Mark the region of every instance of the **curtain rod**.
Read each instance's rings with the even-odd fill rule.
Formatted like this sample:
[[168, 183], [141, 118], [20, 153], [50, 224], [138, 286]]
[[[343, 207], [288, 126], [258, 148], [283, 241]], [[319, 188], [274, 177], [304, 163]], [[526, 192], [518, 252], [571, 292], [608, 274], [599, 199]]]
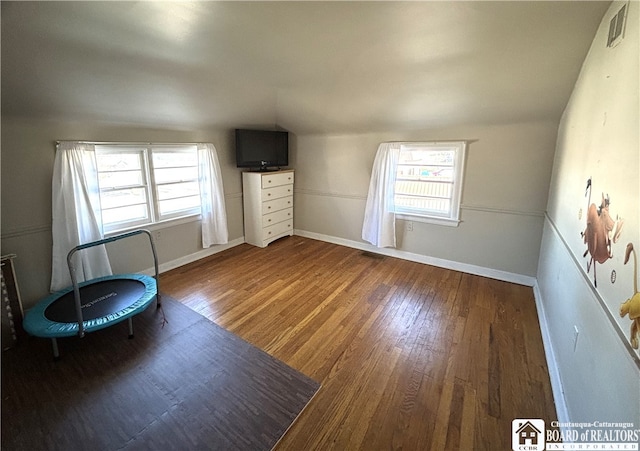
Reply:
[[105, 145], [195, 145], [204, 143], [206, 142], [150, 142], [144, 141], [130, 142], [108, 141], [93, 141], [71, 140], [56, 140], [55, 142], [56, 146], [63, 142], [72, 142], [82, 144]]
[[380, 143], [408, 144], [422, 144], [420, 143], [428, 144], [447, 144], [461, 142], [468, 144], [478, 141], [478, 139], [452, 139], [448, 140], [419, 140], [409, 141], [405, 140], [387, 141], [383, 141]]

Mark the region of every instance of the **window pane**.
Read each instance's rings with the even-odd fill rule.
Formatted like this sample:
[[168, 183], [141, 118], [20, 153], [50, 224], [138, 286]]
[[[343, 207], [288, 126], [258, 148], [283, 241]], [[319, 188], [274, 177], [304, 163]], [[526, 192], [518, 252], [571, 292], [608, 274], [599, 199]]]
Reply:
[[199, 196], [191, 196], [189, 197], [178, 198], [165, 200], [159, 202], [159, 206], [160, 214], [163, 215], [191, 210], [200, 207], [200, 200]]
[[146, 197], [145, 188], [133, 188], [129, 189], [125, 189], [101, 192], [100, 196], [102, 209], [109, 209], [137, 204], [146, 204]]
[[403, 210], [415, 210], [418, 214], [421, 212], [445, 216], [449, 216], [451, 201], [448, 199], [428, 198], [402, 195], [396, 195], [395, 200], [397, 207]]
[[179, 167], [190, 166], [197, 166], [198, 164], [197, 152], [195, 146], [190, 146], [193, 148], [187, 151], [173, 151], [161, 150], [163, 151], [154, 150], [152, 154], [153, 160], [153, 166], [156, 168]]
[[156, 183], [159, 184], [184, 181], [191, 180], [198, 180], [198, 167], [173, 167], [171, 168], [155, 169], [154, 174]]
[[101, 189], [124, 187], [126, 186], [143, 185], [143, 180], [142, 171], [136, 170], [138, 171], [110, 172], [99, 172], [99, 185]]
[[148, 218], [146, 203], [141, 205], [133, 205], [111, 209], [107, 209], [102, 211], [103, 224], [106, 225], [125, 222], [147, 220]]
[[399, 195], [407, 195], [431, 197], [442, 198], [451, 198], [453, 185], [449, 183], [433, 183], [417, 181], [398, 181], [395, 186], [396, 194]]
[[452, 167], [432, 166], [417, 166], [399, 165], [397, 171], [397, 179], [424, 180], [433, 180], [453, 182], [454, 172]]
[[125, 153], [97, 153], [96, 158], [98, 169], [100, 172], [105, 171], [110, 171], [137, 170], [141, 169], [141, 161], [139, 152], [127, 152]]
[[185, 182], [183, 183], [178, 183], [166, 185], [162, 185], [157, 187], [158, 197], [159, 201], [182, 197], [195, 196], [199, 196], [199, 187], [197, 182]]
[[455, 150], [449, 150], [435, 149], [431, 150], [418, 147], [403, 147], [399, 159], [399, 164], [423, 165], [453, 166], [455, 161]]

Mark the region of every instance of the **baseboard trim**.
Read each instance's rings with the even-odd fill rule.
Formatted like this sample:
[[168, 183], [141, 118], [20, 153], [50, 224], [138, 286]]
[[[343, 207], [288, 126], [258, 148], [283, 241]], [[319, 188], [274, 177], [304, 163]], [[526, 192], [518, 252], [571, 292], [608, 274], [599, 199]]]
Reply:
[[298, 229], [294, 229], [294, 234], [296, 235], [353, 248], [415, 262], [426, 264], [471, 274], [517, 284], [533, 287], [536, 280], [534, 277], [458, 262], [432, 257], [391, 248], [379, 248], [367, 243], [355, 241]]
[[553, 349], [549, 326], [545, 312], [541, 291], [536, 280], [533, 286], [534, 297], [535, 301], [545, 354], [556, 411], [559, 422], [566, 424], [570, 422], [570, 419], [564, 393], [560, 372], [556, 362], [555, 353]]
[[[203, 249], [199, 251], [159, 265], [159, 272], [163, 273], [179, 267], [196, 261], [226, 250], [241, 244], [245, 243], [245, 238], [243, 236], [222, 245], [216, 245], [206, 249]], [[149, 268], [141, 271], [143, 274], [154, 275], [154, 268]]]

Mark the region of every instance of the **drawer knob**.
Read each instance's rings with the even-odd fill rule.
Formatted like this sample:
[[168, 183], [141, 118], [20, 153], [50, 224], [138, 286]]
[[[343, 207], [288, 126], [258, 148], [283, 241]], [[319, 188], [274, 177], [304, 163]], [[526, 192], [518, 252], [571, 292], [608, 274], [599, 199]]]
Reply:
[[268, 183], [272, 183], [272, 181], [270, 180], [268, 180]]

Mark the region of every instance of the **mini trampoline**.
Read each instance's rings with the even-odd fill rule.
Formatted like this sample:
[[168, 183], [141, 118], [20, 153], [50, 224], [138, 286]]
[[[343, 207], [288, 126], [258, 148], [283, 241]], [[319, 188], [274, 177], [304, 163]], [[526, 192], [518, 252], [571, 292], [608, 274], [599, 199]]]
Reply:
[[[154, 244], [150, 233], [146, 230], [135, 231], [77, 246], [68, 253], [67, 260], [72, 282], [71, 286], [50, 295], [42, 300], [25, 315], [23, 326], [28, 333], [34, 336], [52, 339], [54, 358], [60, 357], [56, 338], [75, 336], [83, 337], [86, 332], [91, 332], [105, 328], [125, 320], [129, 320], [129, 338], [133, 338], [133, 330], [132, 317], [145, 310], [154, 299], [160, 307], [160, 298], [158, 292], [158, 263]], [[145, 233], [149, 239], [154, 261], [155, 277], [139, 274], [121, 274], [102, 277], [77, 284], [72, 258], [77, 251], [133, 236]]]

